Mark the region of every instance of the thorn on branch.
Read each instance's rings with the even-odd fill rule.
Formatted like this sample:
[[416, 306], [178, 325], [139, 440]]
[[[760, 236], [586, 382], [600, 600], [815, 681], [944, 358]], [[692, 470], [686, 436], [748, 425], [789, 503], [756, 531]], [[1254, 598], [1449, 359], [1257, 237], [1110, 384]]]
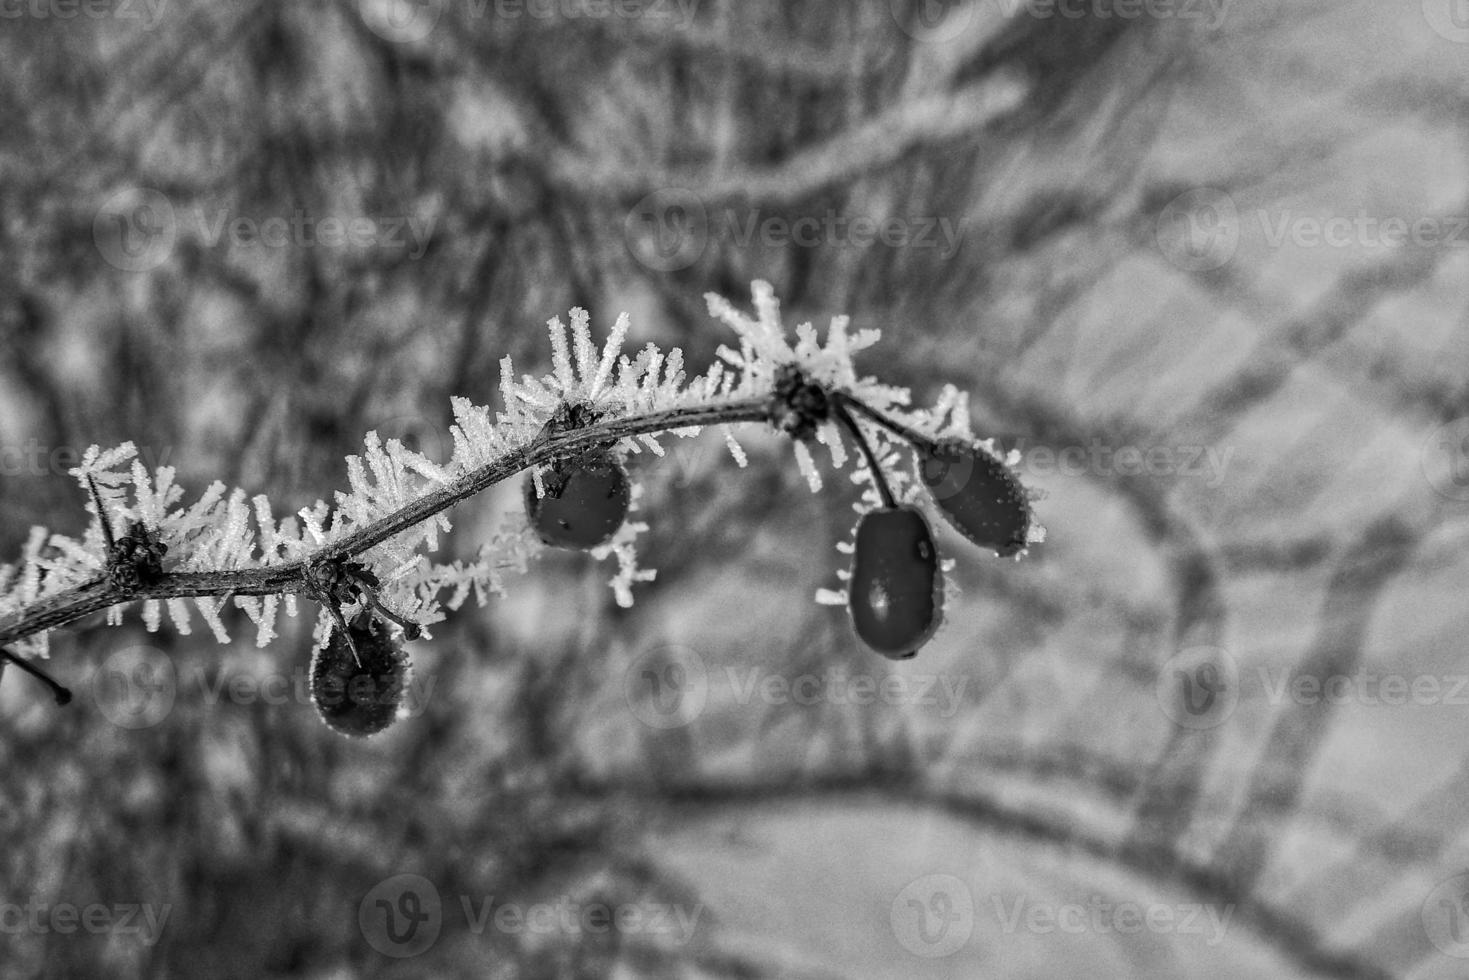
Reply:
[[98, 514], [106, 547], [106, 571], [110, 584], [119, 591], [132, 592], [142, 586], [154, 584], [163, 577], [162, 560], [168, 549], [156, 530], [148, 528], [142, 521], [133, 521], [129, 526], [126, 534], [119, 538], [115, 537], [95, 482], [89, 474], [87, 480]]
[[3, 676], [3, 669], [6, 662], [13, 663], [49, 687], [58, 705], [67, 705], [72, 699], [73, 695], [70, 689], [59, 683], [45, 671], [35, 665], [28, 660], [17, 655], [0, 646], [0, 676]]
[[341, 606], [361, 602], [375, 610], [379, 616], [399, 626], [408, 640], [417, 639], [421, 634], [421, 627], [390, 610], [382, 603], [377, 594], [380, 583], [375, 574], [362, 563], [337, 560], [327, 560], [311, 564], [307, 570], [307, 581], [312, 595], [326, 606], [356, 656], [358, 651], [341, 613]]

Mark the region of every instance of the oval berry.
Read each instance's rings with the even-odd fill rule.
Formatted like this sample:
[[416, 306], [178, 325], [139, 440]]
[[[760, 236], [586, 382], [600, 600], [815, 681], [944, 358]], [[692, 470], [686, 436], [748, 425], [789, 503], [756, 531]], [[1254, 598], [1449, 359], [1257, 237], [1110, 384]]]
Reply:
[[951, 524], [973, 543], [993, 549], [1001, 558], [1013, 555], [1026, 547], [1031, 518], [1029, 496], [1020, 481], [1002, 460], [980, 447], [951, 440], [916, 448], [920, 476], [940, 509]]
[[399, 641], [384, 624], [365, 614], [357, 617], [348, 628], [356, 648], [356, 657], [341, 630], [335, 630], [326, 648], [314, 650], [311, 667], [311, 699], [323, 722], [342, 735], [364, 737], [383, 731], [398, 718], [408, 685], [410, 662]]
[[605, 452], [558, 462], [540, 471], [546, 495], [538, 497], [533, 476], [527, 472], [524, 481], [524, 494], [527, 517], [542, 541], [549, 546], [583, 550], [596, 547], [609, 541], [626, 520], [631, 496], [627, 471], [620, 461]]
[[873, 510], [862, 516], [857, 528], [849, 587], [848, 604], [855, 631], [865, 644], [890, 659], [908, 659], [934, 635], [942, 620], [943, 583], [938, 554], [927, 519], [914, 507], [903, 506]]

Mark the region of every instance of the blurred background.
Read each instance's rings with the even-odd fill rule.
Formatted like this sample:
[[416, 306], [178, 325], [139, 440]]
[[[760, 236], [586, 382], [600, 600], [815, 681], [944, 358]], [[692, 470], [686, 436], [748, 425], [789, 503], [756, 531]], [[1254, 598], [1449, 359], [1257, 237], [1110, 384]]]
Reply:
[[[811, 495], [783, 442], [750, 427], [741, 471], [714, 434], [641, 461], [643, 562], [659, 571], [624, 611], [587, 556], [550, 553], [483, 610], [470, 604], [416, 644], [409, 717], [373, 741], [347, 741], [321, 725], [303, 692], [311, 617], [302, 613], [263, 651], [240, 616], [234, 643], [84, 620], [54, 634], [49, 667], [79, 695], [64, 711], [15, 670], [0, 688], [0, 977], [648, 978], [1461, 977], [1469, 975], [1469, 663], [1463, 639], [1469, 560], [1469, 7], [1461, 0], [1054, 0], [883, 1], [583, 0], [0, 0], [0, 556], [15, 561], [33, 524], [80, 535], [87, 519], [70, 469], [88, 445], [135, 441], [146, 464], [174, 466], [192, 497], [216, 479], [270, 495], [280, 515], [329, 497], [369, 428], [447, 460], [451, 395], [491, 402], [505, 354], [524, 372], [550, 367], [544, 320], [584, 305], [601, 333], [626, 309], [634, 344], [680, 345], [698, 370], [730, 336], [703, 308], [709, 289], [747, 305], [752, 278], [773, 282], [790, 325], [843, 313], [885, 335], [858, 365], [929, 402], [946, 382], [972, 392], [975, 430], [1017, 450], [1050, 538], [1019, 563], [998, 560], [941, 530], [957, 586], [942, 633], [914, 660], [894, 665], [860, 648], [841, 609], [814, 603], [816, 589], [834, 587], [856, 496], [844, 477]], [[457, 507], [441, 558], [470, 557], [519, 497], [510, 484]]]

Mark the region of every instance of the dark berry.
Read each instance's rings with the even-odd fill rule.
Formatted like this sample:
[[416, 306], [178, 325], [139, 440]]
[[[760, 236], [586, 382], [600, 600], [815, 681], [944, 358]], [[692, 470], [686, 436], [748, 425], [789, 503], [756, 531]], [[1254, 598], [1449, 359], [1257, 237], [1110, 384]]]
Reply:
[[1025, 547], [1031, 519], [1029, 496], [1017, 477], [1001, 459], [979, 447], [952, 440], [928, 446], [915, 446], [920, 476], [946, 518], [973, 543], [993, 549], [1000, 557], [1010, 557]]
[[528, 472], [524, 479], [524, 494], [527, 517], [542, 541], [549, 546], [585, 550], [604, 544], [617, 532], [626, 519], [631, 497], [628, 475], [622, 463], [610, 454], [600, 452], [558, 461], [540, 471], [546, 496], [538, 497], [533, 476]]
[[398, 639], [387, 625], [364, 613], [355, 618], [348, 628], [356, 648], [356, 655], [340, 629], [334, 632], [326, 648], [314, 651], [311, 667], [311, 698], [322, 720], [331, 728], [344, 735], [358, 737], [373, 735], [386, 729], [397, 719], [408, 685], [410, 662]]
[[857, 530], [849, 588], [849, 611], [858, 637], [876, 652], [895, 660], [908, 659], [935, 634], [942, 620], [943, 583], [937, 550], [926, 518], [913, 506], [871, 510], [860, 519]]

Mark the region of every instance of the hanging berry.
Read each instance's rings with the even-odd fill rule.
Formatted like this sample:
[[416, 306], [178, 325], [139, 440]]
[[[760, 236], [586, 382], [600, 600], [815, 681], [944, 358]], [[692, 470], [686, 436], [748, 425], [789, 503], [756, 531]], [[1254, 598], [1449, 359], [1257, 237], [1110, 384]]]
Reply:
[[314, 650], [311, 665], [311, 698], [323, 722], [345, 736], [364, 737], [383, 731], [398, 718], [407, 688], [411, 666], [400, 640], [390, 627], [364, 610], [347, 627], [347, 632], [335, 630], [326, 648]]
[[974, 543], [992, 549], [1001, 557], [1012, 556], [1026, 547], [1032, 518], [1029, 495], [1017, 477], [1002, 460], [982, 447], [957, 440], [914, 442], [914, 448], [920, 477], [931, 493], [937, 505], [952, 525]]
[[539, 471], [545, 496], [538, 496], [535, 479], [529, 472], [524, 479], [524, 497], [528, 519], [542, 541], [549, 546], [585, 550], [599, 546], [610, 540], [626, 520], [631, 498], [628, 474], [622, 463], [609, 453], [591, 453], [567, 460], [559, 461]]
[[909, 659], [934, 635], [942, 620], [943, 582], [938, 553], [926, 518], [914, 506], [882, 507], [864, 514], [857, 527], [847, 603], [857, 636], [876, 652], [894, 660]]
[[[609, 541], [625, 523], [631, 502], [631, 487], [627, 471], [621, 460], [607, 446], [592, 446], [540, 468], [537, 474], [526, 473], [523, 483], [525, 507], [529, 522], [542, 541], [549, 546], [580, 550], [595, 548]], [[576, 430], [596, 423], [601, 416], [584, 404], [561, 404], [542, 430], [543, 437]]]

